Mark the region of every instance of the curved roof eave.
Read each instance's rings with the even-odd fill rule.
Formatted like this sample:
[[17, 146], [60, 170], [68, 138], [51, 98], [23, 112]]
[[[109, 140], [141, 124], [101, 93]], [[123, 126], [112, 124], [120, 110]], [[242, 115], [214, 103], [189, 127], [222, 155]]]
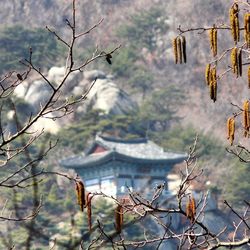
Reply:
[[65, 159], [65, 160], [61, 162], [61, 165], [67, 168], [76, 168], [89, 167], [103, 164], [112, 160], [125, 161], [133, 163], [140, 163], [153, 164], [151, 163], [160, 164], [175, 164], [180, 163], [186, 159], [188, 155], [184, 154], [179, 154], [178, 156], [170, 158], [155, 159], [149, 158], [138, 158], [126, 155], [121, 154], [115, 151], [112, 150], [107, 152], [99, 154], [92, 155], [88, 157], [85, 157], [81, 159], [78, 158], [78, 161], [72, 161], [73, 159], [69, 162], [64, 162], [68, 160]]

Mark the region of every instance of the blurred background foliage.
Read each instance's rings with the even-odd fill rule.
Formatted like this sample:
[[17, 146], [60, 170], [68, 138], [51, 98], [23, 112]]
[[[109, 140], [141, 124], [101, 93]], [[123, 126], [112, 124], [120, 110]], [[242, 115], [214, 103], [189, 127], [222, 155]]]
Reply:
[[[89, 110], [84, 116], [76, 117], [74, 121], [67, 125], [56, 135], [48, 135], [30, 147], [29, 152], [32, 156], [37, 155], [49, 140], [55, 141], [59, 138], [58, 147], [52, 151], [52, 154], [43, 159], [40, 167], [52, 171], [58, 168], [58, 161], [64, 156], [82, 153], [90, 144], [97, 132], [102, 132], [119, 136], [123, 138], [146, 137], [158, 144], [166, 150], [187, 152], [192, 144], [196, 135], [199, 135], [197, 150], [197, 154], [199, 161], [199, 167], [204, 169], [205, 176], [213, 182], [209, 188], [221, 195], [221, 199], [226, 199], [240, 208], [244, 199], [249, 201], [250, 179], [249, 166], [243, 164], [226, 154], [224, 143], [213, 135], [194, 128], [193, 124], [183, 123], [182, 107], [188, 102], [192, 103], [192, 99], [182, 86], [176, 84], [176, 75], [170, 81], [168, 74], [161, 76], [154, 69], [154, 60], [158, 60], [159, 54], [163, 54], [158, 43], [169, 31], [168, 19], [163, 9], [156, 6], [131, 15], [127, 22], [121, 22], [115, 32], [118, 40], [122, 43], [122, 47], [112, 60], [112, 66], [105, 64], [101, 61], [94, 62], [93, 67], [102, 69], [112, 74], [121, 82], [120, 86], [127, 90], [138, 103], [138, 110], [126, 115], [108, 115], [98, 110]], [[87, 232], [87, 222], [86, 213], [81, 214], [76, 203], [76, 198], [74, 192], [74, 184], [67, 182], [60, 182], [61, 177], [49, 176], [39, 177], [39, 192], [38, 196], [43, 195], [44, 202], [42, 212], [37, 216], [36, 227], [39, 234], [34, 233], [39, 240], [34, 249], [47, 249], [51, 235], [59, 234], [62, 242], [74, 242], [73, 238], [81, 232]], [[0, 72], [5, 73], [10, 70], [20, 70], [23, 66], [17, 62], [28, 57], [30, 45], [32, 46], [33, 56], [33, 63], [45, 70], [61, 62], [65, 51], [63, 47], [54, 36], [42, 29], [16, 25], [3, 27], [0, 33]], [[33, 189], [32, 185], [27, 189], [17, 189], [14, 194], [9, 190], [2, 193], [1, 200], [2, 205], [7, 201], [7, 209], [11, 212], [14, 208], [15, 202], [8, 197], [14, 197], [20, 205], [19, 210], [21, 214], [25, 214], [26, 210], [33, 202], [29, 194]], [[99, 218], [105, 223], [105, 227], [110, 234], [114, 231], [113, 218], [114, 207], [102, 199], [94, 201], [93, 210], [94, 222]], [[29, 224], [24, 223], [19, 226], [11, 229], [8, 238], [1, 236], [2, 244], [11, 245], [14, 241], [18, 249], [23, 248], [28, 236], [27, 232]], [[27, 115], [28, 105], [23, 99], [14, 99], [20, 120], [24, 122]], [[10, 165], [7, 173], [0, 170], [1, 176], [5, 176], [15, 168], [27, 162], [26, 156], [18, 156]], [[143, 225], [133, 225], [133, 228], [129, 227], [125, 234], [129, 234], [130, 238], [137, 237], [143, 232]], [[77, 57], [89, 57], [93, 50], [83, 46], [77, 48]], [[207, 3], [203, 6], [217, 11], [222, 8], [220, 3], [213, 4]], [[86, 233], [86, 243], [96, 236]], [[3, 124], [7, 124], [7, 113], [3, 112]], [[5, 105], [9, 100], [1, 100], [1, 106]], [[16, 142], [22, 145], [23, 138]], [[184, 76], [179, 76], [183, 78], [180, 82], [183, 86]], [[171, 71], [172, 67], [165, 69]], [[60, 222], [65, 223], [60, 226]]]

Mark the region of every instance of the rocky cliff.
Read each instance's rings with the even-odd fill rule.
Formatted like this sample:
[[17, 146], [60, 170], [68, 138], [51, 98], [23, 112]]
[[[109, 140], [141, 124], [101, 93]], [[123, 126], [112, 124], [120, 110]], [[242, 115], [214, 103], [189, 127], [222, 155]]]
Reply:
[[[88, 94], [85, 102], [79, 104], [75, 112], [78, 116], [83, 116], [86, 111], [92, 109], [99, 110], [107, 114], [116, 115], [127, 114], [137, 110], [137, 105], [126, 92], [119, 88], [113, 79], [112, 75], [107, 75], [103, 72], [99, 70], [90, 70], [92, 71], [77, 72], [70, 75], [62, 91], [64, 93], [63, 98], [73, 96], [80, 96], [86, 92], [94, 80], [95, 82]], [[22, 99], [29, 104], [30, 110], [26, 113], [37, 113], [42, 105], [48, 100], [51, 94], [51, 89], [41, 78], [33, 81], [29, 80], [24, 81], [14, 90], [14, 95]], [[35, 128], [40, 129], [44, 128], [45, 130], [56, 134], [67, 121], [68, 116], [59, 121], [57, 120], [42, 118], [35, 124]], [[64, 75], [65, 69], [64, 67], [52, 67], [48, 72], [47, 78], [54, 84], [59, 84]]]

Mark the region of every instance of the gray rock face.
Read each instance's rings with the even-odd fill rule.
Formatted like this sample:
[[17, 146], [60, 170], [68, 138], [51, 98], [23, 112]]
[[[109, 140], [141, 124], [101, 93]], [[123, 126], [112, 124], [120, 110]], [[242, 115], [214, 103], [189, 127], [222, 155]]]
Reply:
[[65, 67], [57, 67], [56, 66], [52, 67], [48, 72], [48, 75], [47, 76], [48, 80], [54, 83], [58, 83], [57, 84], [62, 80], [65, 73]]
[[87, 108], [98, 109], [102, 110], [106, 113], [115, 115], [126, 114], [137, 109], [137, 105], [130, 98], [127, 93], [126, 93], [122, 90], [118, 88], [116, 84], [107, 79], [98, 79], [89, 93], [87, 97], [87, 100], [85, 104], [89, 107]]
[[[122, 90], [115, 84], [112, 75], [106, 76], [105, 73], [99, 70], [90, 70], [92, 71], [79, 72], [75, 72], [69, 76], [65, 84], [61, 90], [61, 96], [64, 101], [65, 97], [74, 96], [82, 96], [96, 78], [97, 79], [94, 85], [87, 95], [87, 100], [79, 104], [76, 110], [77, 115], [83, 115], [87, 110], [94, 109], [102, 110], [104, 113], [108, 114], [117, 115], [126, 114], [137, 110], [137, 104], [131, 99], [127, 93]], [[52, 94], [51, 88], [43, 79], [39, 79], [32, 82], [25, 81], [15, 89], [14, 94], [20, 98], [22, 98], [33, 107], [35, 113], [39, 112], [40, 108], [46, 103]], [[55, 87], [59, 85], [63, 78], [65, 73], [65, 67], [52, 67], [48, 72], [47, 78]], [[53, 122], [52, 127], [53, 125], [52, 131], [58, 131], [61, 122]], [[49, 120], [43, 121], [43, 123], [41, 118], [41, 124], [37, 124], [39, 128], [43, 127], [46, 129], [45, 123], [49, 125]], [[68, 122], [63, 120], [62, 124], [66, 124]]]
[[49, 85], [45, 84], [46, 83], [42, 80], [37, 80], [32, 83], [30, 83], [29, 87], [24, 97], [24, 99], [27, 103], [32, 104], [35, 109], [38, 110], [40, 106], [40, 105], [44, 105], [49, 98], [51, 94], [51, 89]]
[[[67, 96], [72, 94], [71, 92], [74, 87], [79, 85], [79, 83], [82, 80], [83, 76], [82, 72], [78, 71], [71, 73], [68, 77], [62, 89], [63, 93], [63, 94]], [[64, 78], [66, 70], [65, 67], [59, 67], [53, 66], [48, 72], [47, 79], [56, 86], [58, 86]]]
[[21, 84], [17, 86], [14, 92], [14, 95], [25, 100], [28, 104], [32, 105], [34, 112], [36, 112], [40, 109], [40, 105], [43, 105], [48, 99], [51, 94], [51, 90], [50, 86], [46, 84], [44, 80], [40, 79], [41, 80], [34, 80], [33, 82], [25, 81]]
[[92, 70], [90, 71], [85, 71], [84, 74], [84, 78], [90, 81], [94, 81], [96, 79], [105, 79], [106, 77], [105, 73], [99, 70]]

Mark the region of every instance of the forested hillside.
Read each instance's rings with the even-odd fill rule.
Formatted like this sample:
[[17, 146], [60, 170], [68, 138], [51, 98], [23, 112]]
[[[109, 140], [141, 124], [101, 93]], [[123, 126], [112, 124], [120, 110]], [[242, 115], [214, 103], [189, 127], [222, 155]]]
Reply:
[[[223, 77], [223, 83], [219, 88], [218, 104], [216, 108], [209, 100], [207, 90], [204, 86], [204, 69], [207, 62], [212, 59], [209, 52], [208, 32], [197, 35], [198, 31], [187, 34], [187, 44], [188, 64], [184, 66], [174, 65], [173, 60], [171, 42], [180, 24], [184, 29], [194, 27], [205, 26], [212, 22], [218, 22], [223, 23], [228, 18], [228, 10], [230, 3], [223, 1], [182, 1], [168, 1], [167, 5], [164, 1], [127, 1], [98, 1], [94, 3], [87, 1], [78, 2], [79, 8], [76, 14], [79, 18], [79, 27], [87, 29], [103, 17], [103, 23], [94, 33], [84, 39], [78, 47], [79, 54], [90, 55], [97, 44], [102, 48], [122, 43], [122, 49], [118, 52], [112, 67], [105, 67], [105, 72], [114, 74], [119, 79], [117, 83], [124, 89], [133, 94], [136, 99], [141, 102], [141, 98], [154, 89], [162, 89], [167, 85], [173, 85], [179, 88], [187, 97], [178, 110], [184, 124], [192, 123], [193, 126], [207, 133], [211, 133], [223, 139], [222, 126], [230, 111], [230, 101], [239, 102], [244, 98], [245, 79], [239, 82], [237, 87], [229, 79], [231, 75]], [[47, 25], [52, 28], [60, 29], [63, 25], [70, 12], [70, 4], [66, 1], [31, 1], [14, 1], [3, 4], [1, 11], [1, 23], [3, 28], [15, 25], [21, 26], [25, 29], [43, 28]], [[221, 33], [218, 37], [221, 51], [225, 48], [227, 43], [232, 38]], [[26, 45], [20, 40], [24, 50], [31, 44], [32, 37], [27, 37]], [[60, 53], [49, 48], [50, 53], [58, 53], [58, 60], [62, 58]], [[96, 64], [91, 65], [92, 68], [103, 68], [103, 64]], [[48, 69], [51, 65], [51, 61], [42, 65]], [[12, 58], [8, 58], [7, 65], [16, 61]], [[61, 29], [60, 33], [68, 35], [67, 29]], [[34, 45], [34, 50], [41, 52], [39, 45]], [[211, 114], [217, 125], [210, 123]], [[7, 51], [3, 51], [1, 58], [6, 58]], [[15, 54], [18, 61], [24, 54], [20, 54]], [[237, 93], [237, 100], [235, 100], [235, 93]], [[195, 112], [188, 112], [191, 108]], [[12, 50], [12, 48], [6, 48], [6, 50]], [[142, 97], [136, 93], [142, 93]], [[146, 96], [150, 99], [150, 93]], [[4, 13], [8, 13], [7, 17]]]
[[[205, 81], [205, 68], [207, 63], [214, 60], [210, 52], [209, 33], [204, 30], [191, 30], [194, 28], [211, 27], [212, 23], [218, 23], [223, 27], [228, 25], [228, 17], [229, 1], [177, 0], [105, 0], [93, 1], [83, 0], [77, 2], [77, 27], [83, 30], [87, 30], [103, 18], [101, 24], [77, 43], [74, 52], [77, 56], [78, 63], [91, 57], [97, 46], [100, 50], [107, 51], [121, 44], [121, 48], [113, 52], [110, 65], [105, 58], [99, 58], [80, 72], [74, 73], [61, 91], [69, 103], [75, 96], [80, 97], [83, 90], [87, 90], [92, 81], [97, 78], [96, 85], [104, 91], [113, 91], [110, 100], [112, 104], [107, 105], [106, 99], [93, 86], [94, 95], [90, 94], [85, 103], [76, 103], [73, 112], [59, 120], [50, 119], [57, 124], [55, 129], [45, 131], [46, 137], [32, 146], [31, 156], [38, 155], [48, 140], [57, 141], [57, 145], [47, 157], [42, 161], [42, 165], [50, 171], [64, 171], [58, 164], [63, 157], [82, 153], [90, 144], [97, 132], [101, 132], [125, 138], [147, 137], [168, 150], [187, 152], [198, 134], [197, 154], [199, 159], [198, 168], [204, 170], [200, 183], [196, 183], [197, 189], [204, 191], [209, 190], [219, 196], [219, 207], [224, 199], [234, 203], [236, 207], [241, 207], [243, 200], [249, 200], [249, 170], [247, 164], [242, 164], [238, 159], [227, 153], [225, 148], [229, 146], [226, 135], [226, 120], [234, 111], [233, 104], [239, 105], [248, 97], [247, 72], [243, 71], [243, 77], [237, 80], [231, 72], [223, 74], [229, 66], [227, 61], [220, 61], [219, 73], [223, 75], [218, 84], [218, 91], [216, 104], [211, 100]], [[70, 28], [65, 29], [65, 24], [70, 17], [71, 9], [71, 1], [61, 0], [27, 1], [15, 0], [2, 3], [0, 11], [0, 73], [5, 76], [9, 71], [21, 72], [25, 66], [18, 62], [29, 56], [32, 50], [33, 62], [46, 77], [56, 85], [62, 76], [66, 60], [65, 56], [66, 46], [47, 30], [56, 31], [66, 39], [70, 39]], [[60, 232], [60, 236], [70, 234], [73, 242], [74, 236], [87, 227], [85, 218], [76, 213], [75, 201], [71, 196], [72, 187], [68, 188], [69, 183], [53, 176], [41, 181], [40, 194], [46, 194], [44, 205], [47, 209], [39, 214], [37, 226], [42, 229], [44, 224], [48, 225], [39, 240], [40, 249], [51, 240], [50, 236]], [[10, 100], [15, 101], [21, 123], [28, 121], [30, 114], [36, 113], [42, 103], [46, 101], [48, 89], [42, 88], [43, 80], [32, 73], [32, 77], [17, 88], [12, 96], [7, 96], [1, 103], [12, 105]], [[178, 28], [182, 31], [192, 29], [185, 34], [187, 45], [187, 64], [175, 64], [172, 45], [172, 39], [178, 35]], [[3, 194], [2, 201], [13, 195], [13, 202], [6, 205], [9, 210], [15, 208], [17, 201], [22, 203], [21, 212], [25, 214], [25, 208], [31, 202], [26, 192], [18, 192], [13, 194], [7, 192]], [[31, 229], [28, 224], [13, 229], [9, 241], [15, 240], [19, 246], [24, 247], [25, 239]], [[3, 124], [7, 130], [14, 134], [19, 128], [15, 125], [16, 117], [10, 112], [3, 110], [1, 114], [4, 118]], [[218, 35], [218, 46], [220, 55], [232, 41], [230, 33], [221, 31]], [[97, 216], [106, 205], [105, 201], [99, 201], [93, 213]], [[62, 229], [54, 215], [60, 214], [64, 217], [66, 227]], [[248, 145], [247, 139], [242, 137], [240, 129], [235, 141]], [[12, 166], [26, 161], [18, 156]], [[142, 227], [134, 226], [131, 235], [135, 232], [143, 231]], [[184, 166], [179, 166], [173, 171], [178, 174]], [[107, 228], [112, 233], [112, 225], [107, 224]], [[85, 224], [82, 229], [80, 224], [83, 220]], [[18, 235], [23, 230], [24, 238]], [[16, 143], [23, 145], [22, 139]], [[58, 95], [58, 101], [64, 101]], [[103, 218], [109, 218], [104, 212]], [[40, 97], [35, 97], [38, 92]]]

